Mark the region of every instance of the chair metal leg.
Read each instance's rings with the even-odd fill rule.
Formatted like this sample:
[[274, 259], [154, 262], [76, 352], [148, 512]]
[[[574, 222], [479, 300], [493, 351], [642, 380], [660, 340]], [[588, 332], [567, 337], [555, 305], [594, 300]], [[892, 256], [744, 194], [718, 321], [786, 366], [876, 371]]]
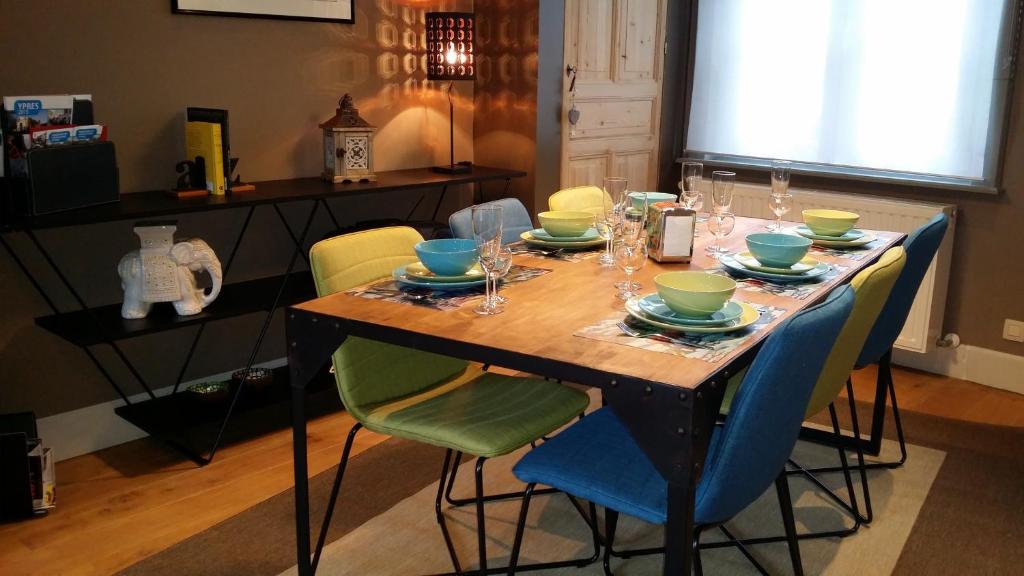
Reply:
[[848, 378], [847, 385], [847, 391], [853, 431], [855, 442], [858, 461], [857, 467], [860, 475], [862, 492], [864, 497], [865, 513], [862, 517], [862, 522], [870, 524], [873, 519], [873, 512], [870, 494], [869, 482], [867, 476], [867, 470], [865, 466], [863, 448], [860, 441], [860, 432], [853, 386], [852, 380]]
[[702, 562], [700, 552], [700, 540], [701, 530], [699, 527], [694, 529], [694, 537], [692, 547], [692, 553], [693, 561], [692, 565], [694, 574], [696, 576], [703, 576]]
[[792, 565], [795, 576], [803, 576], [803, 571], [799, 548], [799, 541], [797, 536], [792, 504], [787, 475], [783, 473], [777, 477], [775, 483], [783, 520]]
[[355, 436], [362, 427], [361, 423], [356, 423], [349, 431], [342, 453], [332, 487], [328, 503], [311, 564], [312, 572], [315, 573], [320, 558], [337, 500], [352, 446]]
[[610, 566], [611, 555], [618, 519], [619, 513], [612, 509], [605, 507], [605, 541], [606, 545], [603, 558], [603, 569], [606, 576], [614, 576]]
[[462, 574], [461, 567], [441, 508], [444, 490], [449, 474], [449, 466], [451, 463], [453, 450], [449, 448], [446, 452], [435, 502], [435, 509], [436, 519], [441, 528], [443, 537], [454, 569], [455, 574]]
[[[724, 524], [719, 525], [720, 530], [728, 540], [718, 544], [726, 544], [737, 547], [740, 552], [762, 576], [770, 576], [767, 570], [752, 554], [745, 544], [743, 540], [737, 538], [728, 530]], [[714, 546], [706, 546], [711, 549]]]
[[[478, 498], [453, 498], [452, 493], [458, 468], [461, 462], [462, 452], [457, 452], [450, 479], [447, 484], [444, 495], [445, 501], [450, 505], [454, 507], [460, 507], [476, 503]], [[482, 498], [484, 502], [523, 498], [525, 493], [522, 491], [487, 495]], [[559, 491], [552, 488], [543, 488], [534, 491], [534, 495], [556, 494]]]
[[516, 570], [528, 513], [529, 505], [535, 485], [535, 483], [530, 483], [525, 490], [518, 523], [509, 562], [509, 568], [508, 572], [509, 576], [513, 576]]
[[487, 459], [483, 457], [478, 457], [475, 470], [476, 504], [479, 563], [478, 570], [479, 574], [486, 574], [487, 567], [486, 546], [484, 501], [483, 486], [483, 466]]

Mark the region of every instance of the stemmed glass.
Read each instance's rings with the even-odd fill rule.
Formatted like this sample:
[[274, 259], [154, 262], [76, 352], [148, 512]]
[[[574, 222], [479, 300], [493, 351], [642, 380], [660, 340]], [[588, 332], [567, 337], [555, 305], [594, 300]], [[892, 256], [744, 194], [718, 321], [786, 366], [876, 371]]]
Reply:
[[716, 213], [726, 213], [731, 211], [731, 207], [736, 174], [734, 172], [720, 171], [715, 171], [712, 175], [712, 189], [713, 211]]
[[[772, 162], [771, 173], [771, 178], [770, 209], [777, 215], [777, 222], [771, 223], [766, 226], [770, 231], [781, 231], [782, 227], [781, 222], [781, 216], [790, 210], [792, 197], [788, 192], [791, 174], [791, 162], [782, 160], [777, 160]], [[788, 200], [781, 200], [777, 202], [774, 198], [785, 196]], [[776, 210], [785, 208], [781, 214]]]
[[642, 268], [646, 262], [648, 254], [646, 242], [639, 240], [631, 244], [624, 241], [617, 244], [614, 251], [615, 265], [625, 272], [626, 280], [621, 283], [620, 290], [617, 295], [621, 300], [628, 300], [639, 295], [638, 291], [640, 284], [632, 281], [632, 274]]
[[770, 195], [770, 208], [776, 216], [776, 222], [769, 224], [768, 229], [774, 232], [782, 232], [782, 217], [792, 209], [792, 200], [793, 196], [790, 194], [773, 194]]
[[598, 260], [598, 264], [604, 267], [613, 267], [615, 264], [612, 252], [616, 230], [619, 225], [628, 182], [627, 178], [619, 177], [605, 177], [603, 183], [602, 208], [597, 227], [600, 235], [606, 242], [606, 250]]
[[485, 274], [485, 299], [473, 310], [479, 315], [493, 315], [503, 312], [503, 307], [493, 298], [490, 286], [498, 267], [499, 256], [502, 246], [502, 206], [491, 205], [473, 206], [471, 212], [473, 236], [478, 252], [479, 262]]
[[[639, 244], [646, 244], [645, 230], [648, 208], [647, 194], [643, 192], [633, 192], [623, 210], [621, 220], [621, 246], [635, 247]], [[631, 266], [625, 281], [616, 282], [614, 286], [621, 291], [619, 296], [626, 299], [635, 295], [635, 291], [641, 289], [641, 283], [630, 280], [632, 272], [640, 268]], [[619, 251], [614, 252], [616, 266], [624, 270]], [[644, 257], [648, 254], [643, 250]], [[630, 294], [624, 298], [623, 294]], [[642, 267], [643, 262], [638, 266]]]
[[708, 225], [709, 230], [715, 239], [714, 245], [707, 248], [708, 254], [717, 259], [730, 252], [720, 245], [722, 239], [730, 234], [733, 230], [735, 226], [735, 216], [731, 213], [722, 211], [713, 213], [709, 216]]
[[499, 250], [496, 261], [494, 278], [493, 283], [492, 298], [499, 304], [504, 304], [508, 302], [507, 298], [499, 294], [498, 289], [498, 281], [509, 273], [512, 263], [513, 252], [509, 246], [503, 245]]
[[[701, 188], [703, 177], [703, 165], [699, 162], [685, 162], [683, 167], [681, 187], [682, 189], [680, 199], [684, 208], [692, 210], [699, 213], [703, 206], [703, 195]], [[700, 235], [695, 231], [695, 236]], [[697, 220], [700, 221], [699, 215]]]

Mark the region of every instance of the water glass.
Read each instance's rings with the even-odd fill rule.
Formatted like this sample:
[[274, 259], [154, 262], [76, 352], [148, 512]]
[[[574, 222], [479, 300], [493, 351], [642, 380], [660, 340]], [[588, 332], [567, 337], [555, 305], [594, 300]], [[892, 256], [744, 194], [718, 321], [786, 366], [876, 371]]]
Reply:
[[707, 253], [717, 259], [730, 251], [721, 246], [721, 240], [727, 236], [734, 230], [735, 224], [735, 217], [732, 213], [726, 212], [717, 212], [710, 215], [708, 221], [708, 226], [709, 230], [715, 239], [714, 245], [707, 247]]
[[490, 286], [498, 267], [502, 244], [502, 207], [493, 204], [472, 207], [471, 212], [473, 236], [478, 252], [479, 262], [485, 274], [485, 300], [473, 310], [478, 314], [483, 315], [493, 315], [503, 312], [503, 309], [493, 297]]
[[733, 199], [733, 192], [736, 174], [734, 172], [722, 171], [715, 171], [712, 175], [712, 189], [713, 211], [716, 213], [726, 213], [731, 211], [731, 206]]
[[625, 272], [626, 278], [624, 282], [616, 285], [620, 290], [617, 295], [622, 300], [633, 298], [640, 294], [636, 291], [640, 288], [640, 284], [632, 280], [632, 274], [642, 268], [646, 262], [648, 254], [646, 243], [638, 241], [632, 244], [624, 242], [615, 245], [614, 256], [616, 266]]
[[606, 243], [606, 250], [598, 260], [598, 264], [604, 267], [614, 267], [615, 263], [612, 254], [613, 242], [617, 229], [620, 224], [622, 209], [628, 199], [626, 194], [628, 183], [628, 179], [621, 177], [605, 177], [603, 183], [602, 212], [599, 216], [597, 228], [601, 237]]
[[777, 160], [772, 162], [771, 173], [771, 195], [780, 195], [788, 193], [791, 174], [791, 162], [782, 160]]
[[498, 289], [498, 281], [509, 273], [512, 263], [513, 252], [508, 245], [503, 245], [499, 250], [495, 264], [495, 270], [492, 293], [492, 298], [499, 304], [504, 304], [508, 302], [508, 298], [499, 294]]
[[782, 217], [790, 211], [792, 207], [792, 194], [770, 194], [770, 208], [776, 216], [776, 222], [768, 225], [769, 229], [774, 232], [781, 232], [783, 227], [782, 224]]

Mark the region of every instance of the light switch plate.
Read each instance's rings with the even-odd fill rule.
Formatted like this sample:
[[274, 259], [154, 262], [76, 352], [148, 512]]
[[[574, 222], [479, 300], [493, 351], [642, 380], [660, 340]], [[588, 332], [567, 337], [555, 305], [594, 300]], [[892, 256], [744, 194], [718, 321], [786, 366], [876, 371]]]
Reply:
[[1024, 342], [1024, 322], [1010, 319], [1005, 319], [1004, 323], [1003, 336], [1004, 339], [1017, 342]]

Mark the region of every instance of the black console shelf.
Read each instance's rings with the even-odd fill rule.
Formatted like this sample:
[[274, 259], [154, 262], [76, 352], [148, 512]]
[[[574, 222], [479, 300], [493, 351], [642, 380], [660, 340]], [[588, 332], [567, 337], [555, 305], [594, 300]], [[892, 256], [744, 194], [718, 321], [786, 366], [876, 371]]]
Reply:
[[[47, 215], [21, 216], [0, 230], [0, 243], [50, 307], [52, 314], [36, 318], [36, 325], [81, 348], [126, 404], [115, 409], [117, 414], [202, 465], [211, 462], [220, 442], [288, 426], [288, 370], [276, 369], [274, 383], [269, 390], [257, 392], [235, 387], [235, 394], [222, 404], [203, 404], [179, 388], [207, 323], [253, 313], [265, 313], [261, 329], [254, 335], [254, 347], [246, 367], [252, 367], [277, 309], [315, 297], [310, 272], [295, 270], [297, 260], [309, 249], [308, 234], [316, 212], [322, 207], [336, 228], [342, 228], [326, 200], [335, 198], [405, 192], [418, 194], [417, 208], [428, 190], [441, 189], [432, 213], [434, 221], [449, 186], [475, 184], [474, 202], [482, 201], [484, 182], [504, 182], [504, 196], [512, 179], [526, 176], [524, 172], [475, 165], [470, 173], [440, 174], [426, 168], [378, 172], [376, 182], [333, 184], [313, 178], [256, 182], [256, 190], [233, 195], [180, 199], [161, 191], [123, 194], [118, 202]], [[40, 230], [118, 221], [165, 219], [173, 215], [234, 209], [246, 210], [246, 217], [223, 267], [225, 280], [257, 207], [271, 207], [295, 245], [283, 275], [225, 284], [217, 300], [198, 315], [179, 317], [169, 304], [156, 304], [145, 319], [122, 320], [119, 304], [93, 306], [86, 303], [35, 233]], [[118, 341], [198, 325], [171, 394], [158, 396], [120, 346]], [[17, 233], [25, 234], [78, 306], [77, 310], [60, 310], [6, 238]], [[93, 352], [93, 347], [107, 345], [149, 397], [134, 402]], [[330, 375], [322, 374], [321, 398], [316, 402], [325, 412], [341, 408]], [[300, 202], [310, 207], [299, 230], [292, 229], [279, 205]]]
[[[37, 325], [78, 346], [89, 346], [102, 344], [107, 336], [115, 340], [121, 340], [231, 317], [268, 310], [274, 301], [275, 295], [283, 281], [284, 276], [274, 276], [254, 280], [224, 285], [217, 300], [197, 315], [179, 317], [170, 303], [156, 303], [146, 318], [129, 320], [121, 318], [121, 304], [111, 304], [90, 309], [44, 316], [34, 319]], [[292, 273], [278, 306], [286, 306], [302, 302], [315, 297], [311, 274], [307, 271]]]

